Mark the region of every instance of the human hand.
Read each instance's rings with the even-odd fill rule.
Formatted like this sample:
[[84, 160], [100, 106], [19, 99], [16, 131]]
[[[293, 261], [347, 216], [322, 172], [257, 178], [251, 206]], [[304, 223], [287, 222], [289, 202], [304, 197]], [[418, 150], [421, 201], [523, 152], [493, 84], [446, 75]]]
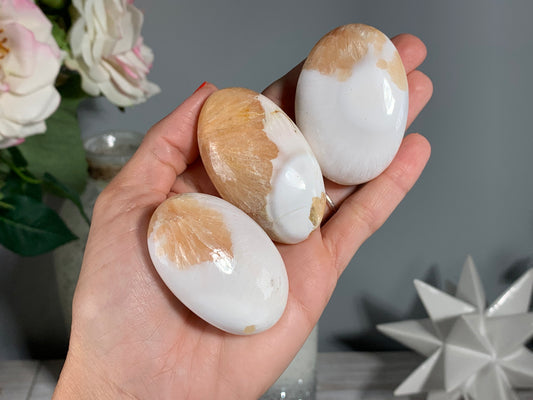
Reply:
[[[332, 293], [339, 277], [359, 246], [385, 221], [418, 178], [429, 156], [429, 145], [423, 137], [415, 134], [406, 136], [395, 159], [386, 171], [374, 180], [358, 187], [346, 187], [326, 181], [326, 190], [337, 206], [337, 211], [305, 241], [296, 245], [277, 245], [286, 264], [290, 287], [287, 307], [280, 321], [266, 332], [250, 336], [237, 336], [218, 330], [197, 317], [179, 302], [165, 286], [155, 271], [147, 251], [146, 236], [150, 216], [160, 203], [175, 193], [192, 192], [216, 193], [199, 159], [195, 133], [198, 115], [204, 101], [217, 88], [206, 83], [174, 111], [150, 129], [136, 154], [98, 198], [93, 214], [93, 220], [73, 305], [73, 318], [69, 352], [53, 398], [142, 398], [255, 399], [267, 390], [288, 365], [318, 320]], [[410, 100], [408, 123], [412, 122], [430, 98], [432, 90], [430, 79], [416, 69], [426, 56], [425, 46], [412, 35], [400, 35], [393, 39], [408, 73]], [[264, 93], [283, 107], [292, 117], [295, 86], [300, 66], [267, 88]]]

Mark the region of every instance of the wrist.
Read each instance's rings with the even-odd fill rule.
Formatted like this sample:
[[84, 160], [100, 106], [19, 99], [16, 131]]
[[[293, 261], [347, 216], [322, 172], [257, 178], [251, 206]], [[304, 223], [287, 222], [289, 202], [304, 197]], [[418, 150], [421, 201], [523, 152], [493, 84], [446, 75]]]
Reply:
[[111, 399], [118, 399], [126, 396], [117, 389], [113, 384], [98, 373], [95, 363], [84, 361], [77, 357], [69, 350], [57, 384], [53, 396], [52, 400], [73, 399], [87, 400], [94, 399], [100, 399], [104, 400]]

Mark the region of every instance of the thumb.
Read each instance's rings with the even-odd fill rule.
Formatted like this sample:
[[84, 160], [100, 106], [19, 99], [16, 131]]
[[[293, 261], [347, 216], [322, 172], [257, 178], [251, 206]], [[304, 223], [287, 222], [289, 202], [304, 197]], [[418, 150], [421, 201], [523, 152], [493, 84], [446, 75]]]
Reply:
[[198, 117], [201, 109], [208, 96], [216, 90], [215, 86], [209, 83], [205, 83], [187, 99], [167, 116], [153, 126], [148, 132], [136, 153], [117, 176], [113, 183], [122, 186], [126, 186], [139, 194], [145, 194], [149, 192], [157, 192], [167, 195], [175, 181], [176, 177], [185, 171], [188, 165], [192, 163], [198, 156], [198, 148], [196, 134]]

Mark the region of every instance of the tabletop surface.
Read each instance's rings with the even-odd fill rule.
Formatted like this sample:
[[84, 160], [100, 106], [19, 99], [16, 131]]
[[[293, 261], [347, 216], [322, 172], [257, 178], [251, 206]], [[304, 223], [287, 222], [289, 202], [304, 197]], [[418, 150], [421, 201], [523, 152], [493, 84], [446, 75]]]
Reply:
[[[401, 397], [394, 397], [393, 390], [424, 360], [412, 352], [334, 352], [332, 353], [319, 353], [317, 368], [317, 400], [360, 400], [408, 399], [413, 400], [424, 399], [424, 396]], [[0, 361], [0, 400], [47, 400], [51, 398], [60, 371], [63, 364], [62, 360], [41, 361], [29, 360], [15, 360], [11, 361]], [[533, 391], [520, 391], [516, 393], [520, 400], [533, 399]]]

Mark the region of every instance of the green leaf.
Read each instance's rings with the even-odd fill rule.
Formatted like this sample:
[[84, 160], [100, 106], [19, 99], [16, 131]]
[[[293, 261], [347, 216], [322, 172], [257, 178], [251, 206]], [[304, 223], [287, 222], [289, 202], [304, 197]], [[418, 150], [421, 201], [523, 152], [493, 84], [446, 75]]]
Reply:
[[6, 150], [8, 151], [15, 166], [21, 168], [27, 167], [27, 162], [18, 148], [14, 146], [11, 147]]
[[54, 16], [49, 16], [49, 20], [51, 21], [52, 25], [52, 35], [60, 49], [64, 51], [69, 52], [70, 51], [70, 47], [68, 39], [67, 32], [60, 26], [64, 24], [58, 18]]
[[66, 3], [66, 1], [64, 0], [39, 0], [39, 3], [54, 9], [59, 9], [64, 7]]
[[29, 137], [25, 142], [18, 146], [28, 163], [28, 170], [37, 177], [42, 178], [47, 171], [64, 184], [72, 188], [79, 193], [83, 191], [88, 177], [87, 164], [76, 113], [81, 98], [63, 97], [60, 105], [54, 114], [46, 120], [47, 128], [46, 133]]
[[81, 84], [81, 76], [76, 72], [68, 69], [64, 69], [60, 72], [66, 79], [58, 86], [58, 90], [60, 94], [63, 99], [78, 100], [78, 103], [76, 103], [76, 108], [79, 104], [79, 101], [89, 97], [86, 92], [83, 91]]
[[2, 198], [9, 197], [15, 195], [21, 195], [30, 197], [40, 201], [42, 200], [42, 189], [40, 184], [30, 183], [22, 179], [15, 172], [11, 171], [6, 177], [0, 189], [0, 191], [2, 194]]
[[0, 243], [12, 251], [23, 256], [33, 256], [45, 253], [77, 238], [67, 227], [55, 211], [33, 198], [20, 195], [16, 196], [7, 197], [2, 201], [15, 207], [13, 208], [0, 208]]
[[43, 177], [43, 185], [46, 190], [56, 196], [70, 200], [78, 209], [80, 213], [87, 223], [90, 224], [90, 220], [83, 208], [80, 197], [77, 192], [76, 192], [62, 183], [49, 173], [45, 173]]
[[[0, 151], [0, 163], [8, 167], [9, 168], [8, 172], [12, 172], [16, 174], [22, 181], [33, 184], [40, 184], [41, 182], [37, 179], [30, 173], [28, 171], [26, 167], [27, 163], [26, 161], [18, 149], [13, 147], [6, 150]], [[3, 177], [6, 175], [4, 173]]]

